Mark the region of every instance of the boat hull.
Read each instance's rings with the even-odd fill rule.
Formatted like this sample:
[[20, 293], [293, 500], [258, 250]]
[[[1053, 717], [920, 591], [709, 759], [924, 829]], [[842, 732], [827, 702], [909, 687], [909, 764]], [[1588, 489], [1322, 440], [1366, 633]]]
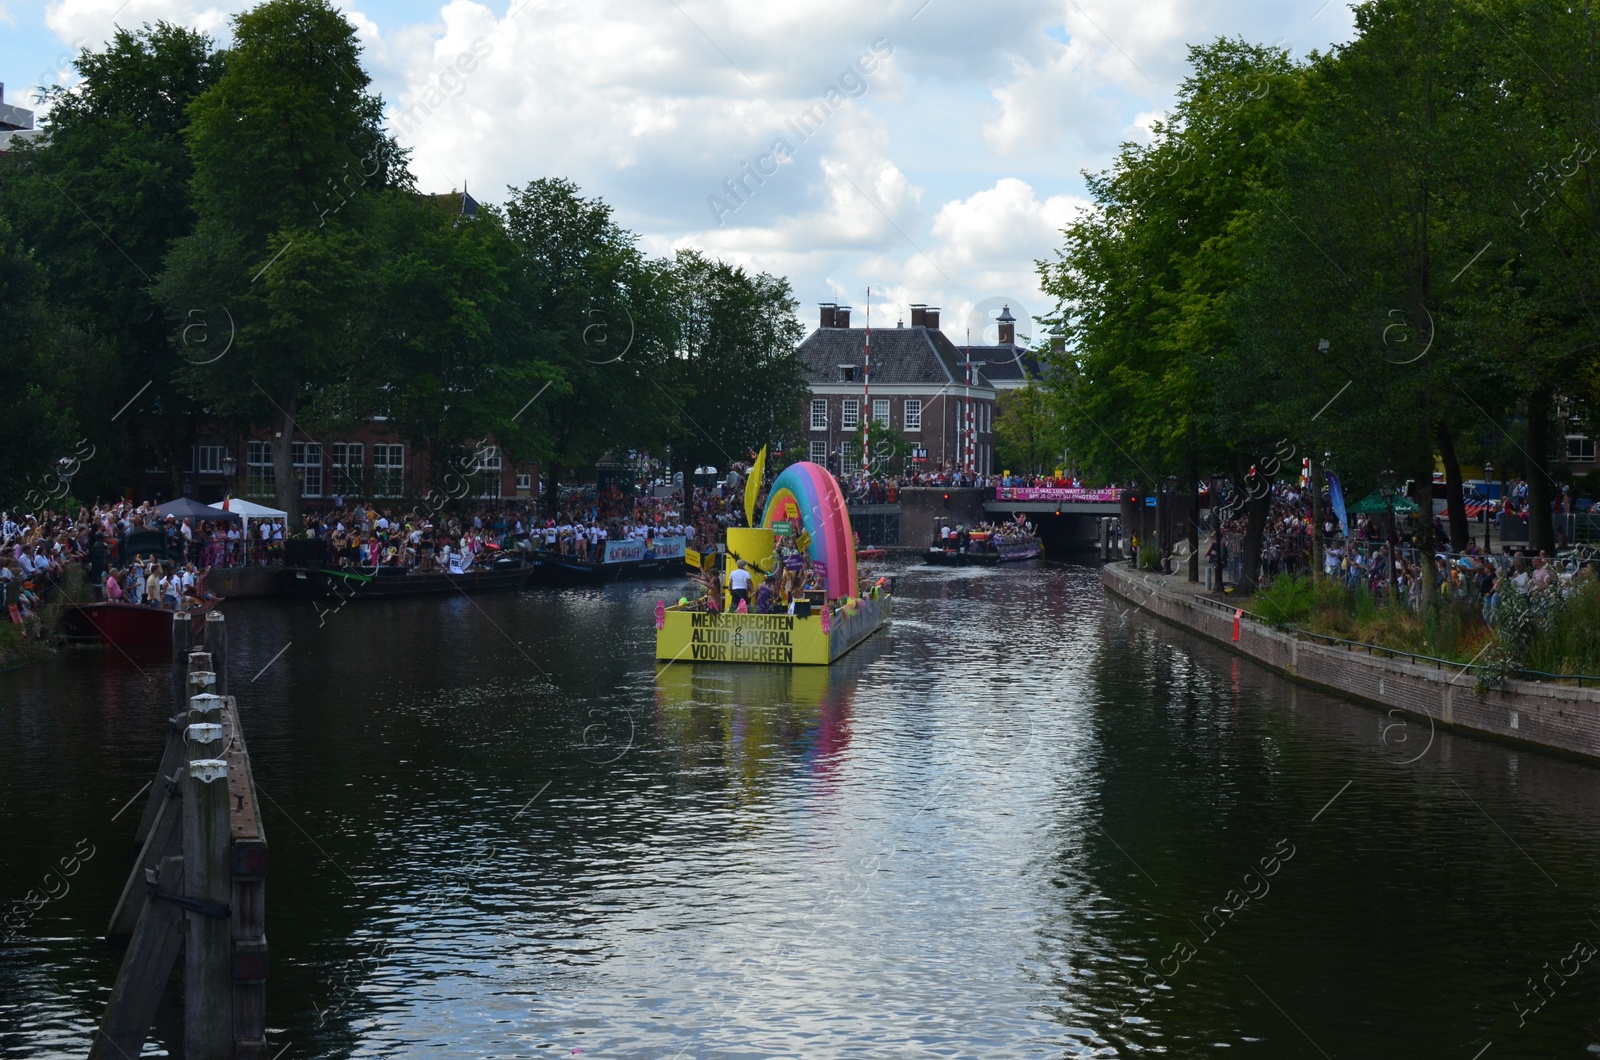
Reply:
[[[171, 658], [173, 611], [123, 602], [98, 602], [67, 605], [64, 621], [75, 636], [95, 640], [129, 654], [147, 658]], [[203, 621], [205, 615], [215, 608], [215, 600], [200, 608], [191, 609], [186, 613]]]
[[798, 666], [829, 665], [886, 625], [892, 609], [892, 597], [858, 599], [851, 614], [840, 608], [831, 614], [827, 632], [820, 615], [712, 613], [674, 608], [663, 610], [656, 640], [656, 658], [662, 662], [718, 662]]
[[445, 593], [472, 593], [518, 589], [526, 583], [533, 567], [523, 562], [509, 566], [472, 570], [462, 574], [436, 572], [352, 577], [330, 568], [284, 568], [280, 574], [280, 582], [284, 595], [293, 597], [349, 600]]
[[592, 563], [578, 560], [574, 557], [540, 553], [532, 578], [534, 583], [560, 585], [583, 584], [598, 584], [616, 581], [662, 578], [681, 578], [687, 569], [683, 557], [667, 558], [650, 558], [613, 563]]

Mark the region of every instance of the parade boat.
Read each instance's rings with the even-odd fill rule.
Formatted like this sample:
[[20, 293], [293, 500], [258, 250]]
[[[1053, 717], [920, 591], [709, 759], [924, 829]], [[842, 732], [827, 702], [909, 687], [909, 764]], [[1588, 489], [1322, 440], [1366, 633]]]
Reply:
[[966, 552], [960, 551], [955, 545], [953, 536], [948, 547], [932, 546], [925, 555], [926, 563], [945, 566], [996, 566], [1005, 563], [1039, 559], [1043, 554], [1042, 544], [1033, 533], [1009, 536], [997, 536], [989, 532], [972, 532]]
[[537, 553], [533, 581], [544, 584], [587, 584], [626, 580], [681, 577], [685, 573], [686, 537], [678, 536], [648, 539], [626, 538], [605, 541], [600, 559], [593, 561], [566, 554], [541, 550]]
[[526, 583], [535, 566], [517, 557], [503, 557], [483, 566], [474, 565], [462, 573], [409, 571], [399, 568], [286, 567], [279, 574], [283, 595], [296, 597], [344, 600], [440, 593], [473, 593], [517, 589]]
[[[64, 625], [72, 639], [98, 642], [118, 649], [127, 655], [145, 658], [170, 657], [172, 644], [173, 610], [121, 601], [102, 601], [90, 603], [64, 603]], [[221, 601], [214, 599], [200, 606], [186, 609], [186, 613], [201, 621]]]
[[[727, 598], [718, 610], [707, 610], [705, 600], [656, 604], [656, 660], [663, 662], [727, 662], [790, 665], [829, 665], [882, 628], [889, 621], [893, 598], [884, 580], [864, 590], [858, 583], [854, 537], [844, 500], [836, 480], [823, 466], [801, 461], [786, 468], [773, 483], [761, 522], [751, 528], [730, 528], [724, 560], [729, 575], [741, 560], [752, 577], [751, 592], [757, 593], [762, 582], [795, 561], [817, 573], [823, 586], [779, 613], [740, 613], [727, 606]], [[795, 547], [780, 561], [779, 541]], [[747, 502], [747, 518], [753, 523], [753, 495]]]

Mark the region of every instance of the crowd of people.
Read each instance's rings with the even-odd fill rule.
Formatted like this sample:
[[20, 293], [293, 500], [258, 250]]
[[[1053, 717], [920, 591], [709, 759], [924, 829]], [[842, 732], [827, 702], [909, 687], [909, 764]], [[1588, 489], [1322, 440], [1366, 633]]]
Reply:
[[[1342, 581], [1348, 592], [1365, 591], [1380, 603], [1392, 599], [1418, 610], [1422, 602], [1424, 563], [1432, 563], [1436, 589], [1444, 598], [1481, 604], [1485, 618], [1493, 624], [1502, 590], [1508, 585], [1521, 592], [1560, 580], [1564, 569], [1547, 552], [1504, 548], [1492, 553], [1480, 544], [1477, 531], [1469, 532], [1466, 545], [1458, 551], [1446, 547], [1450, 537], [1441, 516], [1435, 516], [1433, 556], [1423, 555], [1416, 546], [1416, 517], [1400, 516], [1390, 536], [1387, 513], [1356, 515], [1347, 529], [1338, 522], [1324, 493], [1322, 500], [1322, 576]], [[1309, 574], [1313, 555], [1313, 518], [1310, 494], [1295, 484], [1273, 486], [1261, 547], [1261, 577], [1267, 582], [1281, 574], [1291, 576]], [[1224, 523], [1222, 536], [1213, 536], [1204, 562], [1215, 565], [1219, 548], [1226, 576], [1236, 583], [1242, 575], [1242, 549], [1246, 516], [1241, 514]], [[1503, 507], [1497, 502], [1497, 512], [1526, 513], [1525, 482], [1509, 488]], [[1573, 569], [1587, 557], [1574, 555], [1564, 565]], [[1571, 502], [1570, 489], [1563, 494]]]

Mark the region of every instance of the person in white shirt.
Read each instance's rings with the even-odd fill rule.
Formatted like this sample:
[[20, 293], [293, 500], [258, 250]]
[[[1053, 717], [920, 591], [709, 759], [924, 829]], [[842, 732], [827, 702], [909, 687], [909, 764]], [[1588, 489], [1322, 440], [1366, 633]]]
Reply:
[[728, 581], [733, 607], [737, 608], [740, 602], [744, 601], [748, 608], [748, 603], [752, 577], [746, 567], [745, 561], [738, 560], [735, 570], [730, 573]]

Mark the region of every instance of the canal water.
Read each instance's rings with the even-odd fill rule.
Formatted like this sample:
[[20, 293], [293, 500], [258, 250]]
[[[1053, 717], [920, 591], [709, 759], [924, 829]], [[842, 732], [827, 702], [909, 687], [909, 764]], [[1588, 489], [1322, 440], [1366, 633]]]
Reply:
[[[651, 613], [667, 585], [354, 604], [320, 617], [308, 604], [262, 601], [227, 606], [234, 674], [272, 850], [268, 898], [271, 1052], [284, 1057], [708, 1057], [1128, 1056], [1548, 1058], [1594, 1056], [1600, 1043], [1600, 770], [1444, 732], [1307, 691], [1107, 600], [1092, 568], [974, 571], [905, 567], [892, 627], [829, 671], [653, 664]], [[0, 674], [0, 912], [70, 867], [68, 890], [0, 933], [0, 1056], [83, 1056], [116, 971], [101, 936], [127, 869], [139, 805], [124, 809], [157, 765], [166, 703], [163, 678], [106, 655], [77, 655]]]

